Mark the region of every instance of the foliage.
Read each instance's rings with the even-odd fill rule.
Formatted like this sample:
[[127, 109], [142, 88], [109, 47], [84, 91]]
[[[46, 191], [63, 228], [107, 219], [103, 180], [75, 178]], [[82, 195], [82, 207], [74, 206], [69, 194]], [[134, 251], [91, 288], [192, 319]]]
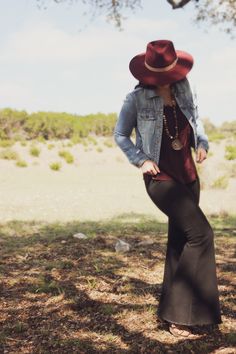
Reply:
[[50, 164], [50, 168], [55, 171], [57, 171], [61, 169], [61, 163], [59, 162], [54, 162]]
[[223, 189], [227, 188], [228, 184], [228, 176], [222, 176], [218, 178], [213, 182], [211, 187], [214, 188], [219, 189]]
[[91, 134], [107, 136], [111, 135], [117, 118], [116, 113], [106, 114], [99, 113], [81, 116], [66, 113], [46, 112], [40, 112], [29, 114], [25, 112], [7, 109], [0, 110], [0, 140], [13, 139], [17, 133], [17, 137], [21, 136], [25, 139], [36, 139], [42, 141], [53, 139], [72, 139], [72, 142], [79, 142], [82, 138], [87, 137]]
[[[177, 9], [182, 8], [191, 2], [194, 4], [195, 23], [208, 22], [212, 25], [219, 25], [228, 33], [232, 33], [236, 23], [236, 4], [235, 0], [165, 0], [171, 5], [173, 9]], [[86, 5], [89, 9], [88, 13], [90, 13], [93, 19], [102, 14], [105, 14], [107, 21], [112, 21], [117, 28], [121, 29], [124, 18], [123, 14], [128, 10], [135, 12], [137, 8], [141, 8], [142, 2], [141, 0], [125, 0], [127, 1], [109, 0], [52, 0], [58, 4], [65, 3], [72, 4], [76, 2], [79, 2]], [[47, 4], [50, 0], [36, 0], [40, 8], [47, 8]]]
[[171, 5], [173, 9], [182, 8], [190, 1], [195, 3], [195, 22], [208, 22], [212, 25], [223, 25], [223, 29], [228, 33], [232, 33], [233, 30], [236, 24], [236, 4], [235, 0], [200, 0], [202, 1], [196, 0], [167, 0]]
[[72, 163], [74, 162], [74, 158], [72, 154], [68, 151], [64, 150], [60, 150], [62, 151], [58, 151], [60, 152], [58, 153], [60, 157], [64, 158], [67, 163]]
[[236, 121], [232, 121], [230, 122], [226, 121], [221, 124], [222, 125], [218, 127], [213, 124], [210, 120], [209, 118], [205, 118], [203, 119], [202, 119], [205, 131], [209, 139], [209, 141], [218, 141], [224, 139], [228, 137], [236, 136]]
[[225, 135], [220, 132], [211, 132], [213, 133], [209, 133], [208, 136], [209, 141], [214, 142], [212, 141], [216, 142], [220, 142], [218, 141], [225, 139]]
[[109, 140], [105, 140], [104, 143], [104, 145], [110, 148], [114, 147], [113, 146], [113, 140], [112, 142], [109, 138]]
[[5, 148], [4, 150], [0, 151], [0, 157], [1, 159], [12, 160], [17, 160], [19, 157], [17, 152], [9, 148]]
[[14, 145], [15, 141], [7, 139], [2, 139], [4, 140], [0, 140], [0, 147], [12, 147]]
[[236, 120], [232, 120], [234, 121], [226, 121], [221, 125], [220, 129], [224, 134], [232, 136], [233, 135], [236, 139]]
[[54, 144], [48, 144], [48, 150], [52, 150], [55, 146]]
[[35, 157], [38, 157], [40, 154], [40, 149], [35, 146], [32, 146], [30, 149], [30, 154]]
[[[29, 114], [27, 112], [8, 109], [2, 109], [0, 112], [0, 147], [11, 147], [18, 139], [23, 147], [27, 140], [36, 140], [44, 143], [49, 140], [66, 139], [70, 139], [69, 145], [80, 143], [87, 147], [89, 143], [97, 145], [96, 136], [102, 136], [110, 138], [113, 134], [115, 124], [118, 116], [114, 113], [107, 114], [99, 113], [82, 116], [68, 113], [46, 112], [40, 112]], [[225, 122], [219, 127], [216, 126], [207, 118], [202, 119], [206, 133], [211, 141], [215, 141], [229, 137], [236, 137], [236, 121]], [[109, 139], [104, 144], [111, 147], [112, 143]], [[131, 139], [135, 140], [135, 133], [133, 129]], [[49, 144], [47, 149], [52, 149], [53, 145]]]
[[236, 146], [230, 145], [226, 146], [225, 148], [226, 152], [225, 157], [227, 160], [232, 160], [236, 159]]
[[196, 2], [196, 13], [195, 22], [208, 22], [212, 25], [220, 25], [222, 29], [223, 29], [228, 33], [232, 33], [235, 28], [236, 24], [236, 4], [235, 0], [203, 0]]
[[[141, 0], [129, 0], [123, 1], [111, 0], [113, 1], [107, 0], [52, 0], [58, 4], [66, 3], [73, 4], [73, 2], [80, 2], [83, 4], [87, 5], [88, 9], [88, 13], [90, 13], [92, 19], [102, 14], [105, 14], [106, 20], [114, 23], [117, 28], [121, 28], [122, 20], [124, 20], [123, 12], [126, 10], [130, 10], [134, 12], [141, 4]], [[36, 0], [40, 8], [47, 8], [48, 0]]]
[[16, 166], [21, 167], [27, 167], [27, 165], [26, 161], [22, 160], [18, 160], [17, 162], [16, 160]]
[[19, 111], [6, 108], [7, 109], [0, 110], [0, 139], [10, 139], [22, 129], [20, 128], [24, 125], [26, 120], [28, 116], [26, 112], [27, 111]]

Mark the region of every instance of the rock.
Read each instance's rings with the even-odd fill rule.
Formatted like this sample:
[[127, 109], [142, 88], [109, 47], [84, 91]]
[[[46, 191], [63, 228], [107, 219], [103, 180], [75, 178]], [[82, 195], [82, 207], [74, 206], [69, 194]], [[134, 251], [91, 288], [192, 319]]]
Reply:
[[66, 243], [66, 240], [62, 240], [61, 243], [64, 244]]
[[130, 250], [130, 244], [126, 242], [119, 239], [116, 243], [115, 246], [116, 253], [117, 252], [126, 252]]
[[136, 245], [141, 246], [150, 245], [154, 244], [154, 241], [152, 240], [145, 240], [138, 242], [138, 244]]
[[88, 236], [82, 233], [77, 233], [73, 235], [74, 238], [81, 239], [87, 239], [88, 237]]

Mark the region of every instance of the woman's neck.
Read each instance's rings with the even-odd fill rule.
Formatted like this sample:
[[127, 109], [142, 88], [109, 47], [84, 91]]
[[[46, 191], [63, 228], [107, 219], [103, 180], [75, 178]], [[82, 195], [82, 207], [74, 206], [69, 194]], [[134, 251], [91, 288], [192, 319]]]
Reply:
[[162, 86], [158, 86], [156, 89], [156, 93], [160, 96], [161, 96], [163, 100], [165, 105], [173, 105], [173, 94], [172, 92], [171, 85], [166, 85]]

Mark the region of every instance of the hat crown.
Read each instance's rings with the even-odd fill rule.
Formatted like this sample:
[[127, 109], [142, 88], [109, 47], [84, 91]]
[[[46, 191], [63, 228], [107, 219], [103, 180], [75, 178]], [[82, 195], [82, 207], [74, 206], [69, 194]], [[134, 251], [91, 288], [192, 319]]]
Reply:
[[168, 40], [157, 40], [148, 43], [147, 46], [145, 57], [145, 62], [150, 66], [154, 68], [164, 68], [170, 65], [177, 59], [177, 55], [174, 46], [173, 42]]

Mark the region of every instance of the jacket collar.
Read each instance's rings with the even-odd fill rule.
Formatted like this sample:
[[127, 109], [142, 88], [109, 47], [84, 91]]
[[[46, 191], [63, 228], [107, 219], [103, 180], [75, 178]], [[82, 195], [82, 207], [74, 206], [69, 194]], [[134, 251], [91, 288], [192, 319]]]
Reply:
[[[145, 95], [147, 99], [150, 99], [156, 97], [160, 97], [156, 92], [154, 89], [145, 89]], [[181, 84], [177, 82], [172, 85], [172, 89], [175, 96], [179, 93], [183, 92], [183, 89]]]
[[159, 96], [154, 89], [145, 89], [145, 94], [147, 99], [152, 99], [150, 98], [156, 97], [158, 96], [159, 98]]

